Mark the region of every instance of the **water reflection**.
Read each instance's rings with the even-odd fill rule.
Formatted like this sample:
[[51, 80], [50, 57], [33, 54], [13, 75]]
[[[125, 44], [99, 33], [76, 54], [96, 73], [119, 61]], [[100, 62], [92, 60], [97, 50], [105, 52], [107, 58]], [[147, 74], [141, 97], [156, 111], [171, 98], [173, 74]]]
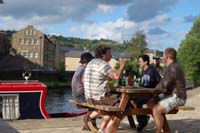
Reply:
[[78, 111], [75, 106], [69, 103], [68, 104], [68, 99], [72, 98], [71, 91], [71, 89], [69, 88], [60, 88], [62, 89], [56, 88], [58, 89], [48, 89], [46, 98], [45, 103], [45, 107], [47, 111], [50, 115], [50, 113], [55, 113], [72, 112], [78, 112]]

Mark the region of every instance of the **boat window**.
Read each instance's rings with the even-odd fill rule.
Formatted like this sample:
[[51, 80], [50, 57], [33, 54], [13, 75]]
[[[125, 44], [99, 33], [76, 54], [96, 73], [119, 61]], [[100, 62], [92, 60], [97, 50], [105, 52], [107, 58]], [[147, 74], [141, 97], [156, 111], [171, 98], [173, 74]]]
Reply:
[[3, 119], [7, 120], [11, 120], [18, 119], [20, 114], [19, 111], [19, 94], [0, 94], [0, 117]]

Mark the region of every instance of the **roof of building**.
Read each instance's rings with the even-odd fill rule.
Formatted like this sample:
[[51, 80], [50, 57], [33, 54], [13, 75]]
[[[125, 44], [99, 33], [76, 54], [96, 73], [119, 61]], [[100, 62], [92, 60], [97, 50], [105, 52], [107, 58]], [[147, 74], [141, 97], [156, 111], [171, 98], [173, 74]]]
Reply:
[[29, 70], [37, 67], [37, 64], [34, 63], [28, 60], [22, 56], [17, 54], [15, 55], [8, 54], [7, 56], [3, 58], [0, 62], [0, 71], [14, 71], [25, 70]]
[[[70, 51], [65, 53], [65, 57], [71, 57], [76, 58], [80, 58], [81, 54], [87, 51]], [[94, 55], [92, 51], [91, 53], [93, 55]]]
[[70, 51], [76, 51], [83, 52], [83, 49], [79, 48], [68, 47], [64, 46], [60, 46], [60, 50], [64, 52], [67, 51], [65, 52]]

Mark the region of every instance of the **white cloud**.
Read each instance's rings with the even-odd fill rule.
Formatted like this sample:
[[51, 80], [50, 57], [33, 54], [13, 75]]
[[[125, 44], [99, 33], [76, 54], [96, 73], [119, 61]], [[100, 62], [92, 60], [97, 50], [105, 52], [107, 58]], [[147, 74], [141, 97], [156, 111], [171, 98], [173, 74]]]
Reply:
[[122, 19], [119, 19], [114, 22], [109, 22], [97, 24], [96, 23], [92, 24], [85, 24], [81, 26], [71, 28], [71, 32], [80, 32], [80, 31], [84, 33], [84, 38], [95, 39], [101, 39], [101, 38], [114, 40], [117, 41], [121, 41], [131, 39], [129, 38], [133, 35], [137, 28], [135, 23], [133, 22]]
[[23, 26], [28, 24], [25, 22], [27, 21], [16, 21], [15, 18], [14, 20], [12, 16], [7, 16], [5, 17], [1, 17], [0, 20], [1, 23], [0, 24], [1, 29], [6, 30], [14, 30], [12, 29], [18, 30], [25, 27]]
[[[185, 32], [181, 31], [182, 32], [173, 31], [169, 31], [169, 29], [165, 30], [165, 28], [164, 28], [169, 22], [176, 21], [176, 20], [177, 19], [173, 20], [166, 15], [160, 15], [156, 17], [155, 18], [145, 22], [137, 23], [123, 19], [121, 18], [113, 22], [98, 23], [88, 24], [84, 24], [80, 26], [74, 27], [73, 27], [69, 30], [74, 33], [79, 32], [85, 33], [84, 34], [84, 38], [95, 39], [99, 39], [103, 38], [105, 39], [109, 39], [121, 42], [125, 40], [129, 40], [133, 37], [137, 30], [143, 30], [146, 34], [149, 49], [150, 48], [164, 50], [165, 48], [169, 46], [177, 48], [179, 47], [180, 40], [182, 39], [185, 34]], [[148, 34], [148, 31], [155, 27], [162, 27], [162, 29], [166, 31], [165, 33], [153, 35]]]
[[[7, 16], [5, 17], [1, 17], [0, 20], [0, 26], [2, 30], [19, 30], [27, 26], [28, 25], [33, 25], [35, 27], [44, 27], [48, 26], [49, 23], [46, 22], [50, 21], [54, 21], [58, 18], [55, 16], [50, 16], [52, 17], [46, 16], [43, 17], [39, 16], [35, 16], [29, 19], [16, 19], [11, 16]], [[45, 32], [44, 30], [43, 32]]]
[[112, 11], [112, 7], [107, 5], [100, 4], [99, 6], [98, 4], [98, 9], [96, 9], [102, 12], [107, 13]]

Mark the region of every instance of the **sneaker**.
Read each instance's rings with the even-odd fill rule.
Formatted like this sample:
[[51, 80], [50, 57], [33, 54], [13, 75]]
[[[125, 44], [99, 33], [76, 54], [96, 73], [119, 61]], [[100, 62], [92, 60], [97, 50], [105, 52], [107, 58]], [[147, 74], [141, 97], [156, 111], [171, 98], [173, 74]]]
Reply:
[[150, 116], [147, 116], [147, 118], [143, 123], [139, 123], [137, 127], [137, 131], [142, 131], [147, 125], [150, 118]]
[[103, 133], [105, 132], [101, 129], [99, 129], [97, 133]]

